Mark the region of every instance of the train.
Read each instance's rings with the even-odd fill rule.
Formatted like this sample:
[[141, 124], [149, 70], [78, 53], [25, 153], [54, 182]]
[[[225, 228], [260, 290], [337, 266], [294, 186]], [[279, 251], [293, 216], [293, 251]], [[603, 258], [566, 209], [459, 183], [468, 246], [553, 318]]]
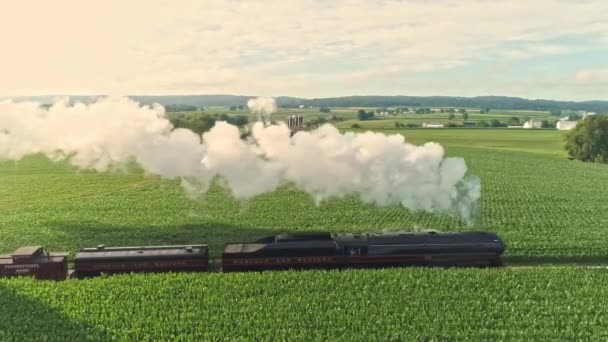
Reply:
[[[219, 272], [239, 272], [296, 269], [321, 269], [374, 268], [417, 266], [464, 267], [499, 267], [503, 265], [502, 256], [506, 247], [504, 242], [497, 234], [489, 232], [444, 232], [428, 231], [424, 232], [390, 233], [365, 233], [289, 232], [263, 237], [253, 241], [226, 243], [219, 261]], [[41, 246], [21, 247], [10, 255], [0, 255], [0, 277], [28, 276], [43, 280], [64, 280], [68, 278], [83, 278], [125, 273], [194, 272], [212, 272], [208, 246], [204, 244], [187, 245], [116, 247], [97, 246], [82, 249], [75, 254], [73, 270], [68, 268], [68, 253], [51, 253]]]

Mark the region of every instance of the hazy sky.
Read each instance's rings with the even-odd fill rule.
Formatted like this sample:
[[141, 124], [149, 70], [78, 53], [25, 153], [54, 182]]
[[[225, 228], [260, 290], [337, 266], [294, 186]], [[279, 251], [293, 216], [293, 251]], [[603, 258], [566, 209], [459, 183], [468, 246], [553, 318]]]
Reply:
[[85, 94], [240, 94], [244, 95], [322, 97], [348, 95], [510, 95], [531, 98], [571, 99], [608, 99], [608, 1], [515, 0], [505, 1], [381, 1], [377, 0], [329, 1], [282, 0], [276, 1], [133, 0], [73, 1], [64, 0], [44, 1], [3, 1], [0, 10], [0, 95]]

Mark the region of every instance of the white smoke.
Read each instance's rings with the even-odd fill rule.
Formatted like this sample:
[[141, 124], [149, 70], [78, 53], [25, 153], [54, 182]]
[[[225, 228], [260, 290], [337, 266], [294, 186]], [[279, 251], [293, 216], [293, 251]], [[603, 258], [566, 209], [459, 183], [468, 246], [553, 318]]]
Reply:
[[247, 104], [249, 108], [253, 113], [257, 114], [258, 121], [261, 121], [265, 123], [270, 123], [270, 115], [277, 110], [276, 102], [273, 98], [263, 97], [259, 97], [255, 98], [249, 100]]
[[[443, 148], [437, 142], [418, 146], [407, 143], [403, 136], [369, 132], [342, 134], [334, 127], [328, 124], [309, 132], [299, 132], [292, 137], [287, 126], [283, 124], [269, 126], [259, 122], [254, 123], [249, 141], [243, 140], [237, 127], [221, 121], [201, 137], [187, 129], [174, 129], [164, 115], [162, 106], [142, 106], [128, 98], [105, 98], [89, 105], [77, 104], [70, 107], [64, 99], [46, 110], [35, 103], [0, 102], [0, 159], [20, 159], [26, 155], [41, 152], [54, 159], [68, 158], [76, 166], [104, 171], [133, 160], [149, 172], [168, 178], [181, 178], [186, 188], [204, 191], [215, 176], [221, 176], [237, 198], [245, 199], [274, 190], [283, 184], [290, 183], [312, 195], [318, 201], [358, 193], [364, 202], [384, 206], [399, 204], [412, 210], [456, 214], [470, 222], [480, 195], [479, 179], [466, 176], [467, 168], [463, 159], [445, 157]], [[252, 99], [248, 105], [253, 111], [268, 116], [277, 108], [273, 99]]]

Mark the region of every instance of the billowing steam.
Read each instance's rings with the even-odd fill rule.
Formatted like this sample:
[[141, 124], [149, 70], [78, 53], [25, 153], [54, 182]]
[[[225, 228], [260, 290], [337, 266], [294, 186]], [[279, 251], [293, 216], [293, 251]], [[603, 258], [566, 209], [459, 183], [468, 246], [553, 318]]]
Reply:
[[[128, 98], [106, 98], [89, 105], [77, 104], [70, 106], [62, 99], [46, 110], [35, 103], [0, 102], [0, 159], [20, 159], [26, 155], [41, 152], [53, 159], [68, 159], [76, 166], [104, 171], [134, 159], [148, 172], [169, 178], [180, 178], [188, 189], [206, 190], [214, 176], [221, 176], [236, 198], [247, 199], [259, 194], [270, 192], [285, 183], [293, 183], [296, 187], [309, 193], [318, 201], [358, 193], [364, 202], [385, 206], [400, 204], [410, 209], [459, 215], [467, 221], [471, 219], [480, 195], [479, 179], [466, 176], [467, 168], [463, 159], [445, 157], [444, 150], [439, 144], [429, 143], [419, 146], [406, 143], [402, 135], [388, 135], [370, 132], [341, 134], [334, 126], [326, 125], [309, 132], [299, 132], [292, 136], [286, 125], [266, 125], [258, 121], [253, 125], [250, 140], [243, 140], [238, 128], [225, 122], [219, 122], [201, 137], [186, 129], [174, 129], [164, 115], [162, 106], [142, 106]], [[252, 110], [267, 117], [277, 108], [273, 99], [257, 98], [247, 103]]]
[[253, 113], [257, 114], [258, 121], [262, 121], [262, 122], [266, 123], [270, 122], [270, 115], [276, 111], [276, 102], [273, 98], [263, 97], [254, 98], [249, 100], [247, 104], [249, 108]]

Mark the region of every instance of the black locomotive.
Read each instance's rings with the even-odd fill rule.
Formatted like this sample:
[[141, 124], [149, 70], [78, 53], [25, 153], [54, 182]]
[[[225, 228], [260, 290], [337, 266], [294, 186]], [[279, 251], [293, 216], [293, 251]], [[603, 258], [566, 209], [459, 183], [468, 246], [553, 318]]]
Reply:
[[[287, 233], [265, 237], [252, 242], [225, 244], [220, 267], [223, 272], [289, 269], [358, 267], [365, 268], [404, 266], [501, 266], [505, 244], [497, 234], [486, 232], [449, 232], [335, 234], [327, 232], [313, 233]], [[207, 244], [193, 245], [124, 247], [106, 247], [102, 245], [94, 248], [84, 248], [77, 253], [74, 259], [74, 270], [68, 270], [66, 253], [48, 253], [41, 247], [22, 247], [10, 255], [0, 257], [0, 276], [33, 276], [39, 279], [63, 280], [69, 277], [86, 277], [107, 274], [141, 272], [198, 272], [211, 270]]]
[[484, 232], [459, 232], [441, 233], [435, 232], [413, 233], [394, 233], [336, 234], [323, 232], [319, 233], [292, 233], [266, 237], [250, 243], [227, 244], [222, 255], [222, 271], [240, 271], [297, 268], [379, 267], [396, 266], [500, 266], [505, 246], [501, 238], [495, 234]]

